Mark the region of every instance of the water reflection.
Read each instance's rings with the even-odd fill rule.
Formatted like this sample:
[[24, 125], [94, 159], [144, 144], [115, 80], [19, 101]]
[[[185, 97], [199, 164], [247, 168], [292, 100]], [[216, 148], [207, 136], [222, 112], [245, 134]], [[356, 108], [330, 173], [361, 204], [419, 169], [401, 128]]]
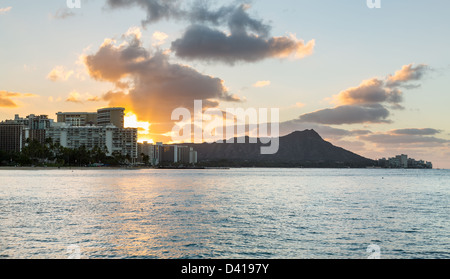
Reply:
[[234, 169], [230, 170], [61, 170], [0, 172], [0, 221], [0, 258], [66, 258], [69, 245], [79, 245], [81, 258], [325, 258], [367, 258], [366, 250], [369, 244], [380, 245], [383, 258], [449, 257], [450, 245], [448, 234], [450, 227], [448, 217], [450, 200], [449, 171], [357, 170], [252, 169]]

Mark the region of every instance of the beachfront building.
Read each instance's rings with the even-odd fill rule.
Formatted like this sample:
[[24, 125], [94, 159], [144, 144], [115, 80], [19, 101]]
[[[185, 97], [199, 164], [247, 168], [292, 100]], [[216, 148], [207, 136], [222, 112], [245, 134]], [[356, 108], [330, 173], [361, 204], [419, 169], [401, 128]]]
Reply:
[[143, 161], [144, 155], [148, 157], [148, 161], [151, 165], [156, 166], [161, 163], [166, 164], [170, 164], [175, 163], [187, 165], [193, 164], [197, 164], [197, 152], [192, 147], [175, 145], [165, 145], [160, 142], [153, 144], [147, 142], [143, 142], [138, 144], [138, 150], [140, 161], [141, 163], [148, 163]]
[[426, 162], [422, 160], [416, 160], [412, 158], [408, 158], [408, 156], [404, 154], [400, 155], [398, 155], [394, 157], [388, 158], [389, 159], [383, 158], [378, 160], [378, 166], [384, 168], [402, 168], [407, 169], [405, 168], [422, 169], [432, 169], [433, 167], [432, 163], [430, 162]]
[[24, 126], [22, 123], [12, 120], [8, 120], [0, 122], [0, 150], [6, 152], [20, 152], [25, 143], [24, 134]]
[[48, 136], [52, 139], [54, 144], [59, 144], [64, 147], [74, 149], [83, 146], [90, 150], [96, 147], [103, 149], [108, 156], [112, 156], [114, 154], [119, 154], [124, 156], [128, 156], [133, 159], [138, 158], [137, 141], [137, 128], [119, 128], [113, 125], [103, 126], [72, 126], [65, 123], [56, 123], [47, 130]]
[[52, 138], [53, 142], [59, 144], [64, 147], [71, 148], [77, 148], [84, 146], [88, 149], [92, 149], [98, 147], [104, 150], [108, 156], [119, 154], [131, 158], [134, 162], [138, 157], [138, 149], [137, 140], [138, 132], [137, 128], [124, 128], [124, 108], [114, 107], [116, 108], [105, 108], [97, 110], [97, 112], [57, 112], [57, 122], [48, 129], [48, 137]]

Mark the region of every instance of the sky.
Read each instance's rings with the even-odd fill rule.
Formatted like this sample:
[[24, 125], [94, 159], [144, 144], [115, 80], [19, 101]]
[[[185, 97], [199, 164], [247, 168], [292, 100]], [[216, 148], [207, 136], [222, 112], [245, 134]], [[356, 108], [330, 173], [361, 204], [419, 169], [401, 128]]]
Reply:
[[381, 0], [381, 8], [369, 8], [366, 0], [279, 0], [228, 1], [174, 0], [81, 0], [79, 8], [69, 8], [66, 0], [37, 1], [25, 0], [0, 0], [0, 120], [11, 119], [14, 115], [45, 114], [54, 119], [58, 111], [95, 111], [100, 107], [121, 106], [126, 108], [128, 126], [140, 127], [140, 140], [167, 141], [174, 124], [170, 114], [177, 106], [193, 110], [194, 100], [202, 100], [205, 108], [278, 108], [281, 136], [296, 130], [314, 129], [325, 139], [336, 145], [372, 159], [407, 154], [412, 158], [432, 161], [435, 168], [450, 168], [450, 93], [450, 36], [450, 20], [447, 15], [450, 5], [449, 1]]

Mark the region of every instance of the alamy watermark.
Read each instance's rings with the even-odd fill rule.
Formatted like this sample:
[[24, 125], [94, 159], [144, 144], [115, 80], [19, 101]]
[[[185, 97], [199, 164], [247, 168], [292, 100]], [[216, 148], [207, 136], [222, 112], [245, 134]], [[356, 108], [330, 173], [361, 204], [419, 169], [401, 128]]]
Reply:
[[81, 249], [79, 245], [72, 244], [67, 247], [67, 252], [68, 256], [67, 259], [81, 259]]
[[377, 9], [381, 8], [381, 0], [367, 0], [367, 7], [371, 9], [377, 8]]
[[[67, 7], [71, 9], [77, 8], [81, 8], [81, 0], [67, 0], [66, 3], [67, 3]], [[381, 8], [381, 0], [367, 0], [367, 5], [370, 9], [377, 8]]]
[[375, 244], [372, 244], [368, 246], [366, 250], [367, 253], [371, 253], [370, 254], [367, 259], [381, 259], [381, 250], [380, 246], [379, 246]]
[[71, 9], [78, 8], [78, 9], [81, 8], [81, 0], [67, 0], [66, 3], [67, 3], [67, 7]]
[[260, 149], [260, 154], [277, 154], [279, 147], [279, 108], [270, 108], [270, 122], [269, 119], [269, 108], [249, 108], [245, 109], [241, 108], [228, 108], [223, 111], [216, 108], [208, 108], [203, 111], [202, 100], [194, 100], [194, 114], [192, 118], [190, 110], [186, 108], [177, 108], [172, 113], [171, 119], [177, 122], [172, 130], [172, 141], [177, 142], [190, 142], [194, 138], [194, 143], [212, 142], [219, 143], [224, 143], [225, 138], [227, 143], [235, 143], [235, 137], [237, 137], [237, 143], [245, 143], [246, 139], [245, 136], [249, 136], [249, 143], [254, 144], [258, 143], [258, 138], [262, 145]]

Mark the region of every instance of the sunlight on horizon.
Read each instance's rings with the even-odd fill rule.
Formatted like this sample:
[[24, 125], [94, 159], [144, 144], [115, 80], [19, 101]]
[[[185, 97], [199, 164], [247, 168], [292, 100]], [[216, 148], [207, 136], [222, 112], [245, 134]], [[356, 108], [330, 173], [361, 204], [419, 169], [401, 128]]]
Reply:
[[145, 141], [150, 143], [154, 143], [153, 139], [150, 138], [149, 132], [151, 124], [151, 123], [143, 121], [138, 121], [137, 116], [137, 115], [132, 112], [127, 112], [124, 118], [124, 127], [127, 128], [137, 128], [138, 130], [138, 141], [139, 143], [143, 143]]

